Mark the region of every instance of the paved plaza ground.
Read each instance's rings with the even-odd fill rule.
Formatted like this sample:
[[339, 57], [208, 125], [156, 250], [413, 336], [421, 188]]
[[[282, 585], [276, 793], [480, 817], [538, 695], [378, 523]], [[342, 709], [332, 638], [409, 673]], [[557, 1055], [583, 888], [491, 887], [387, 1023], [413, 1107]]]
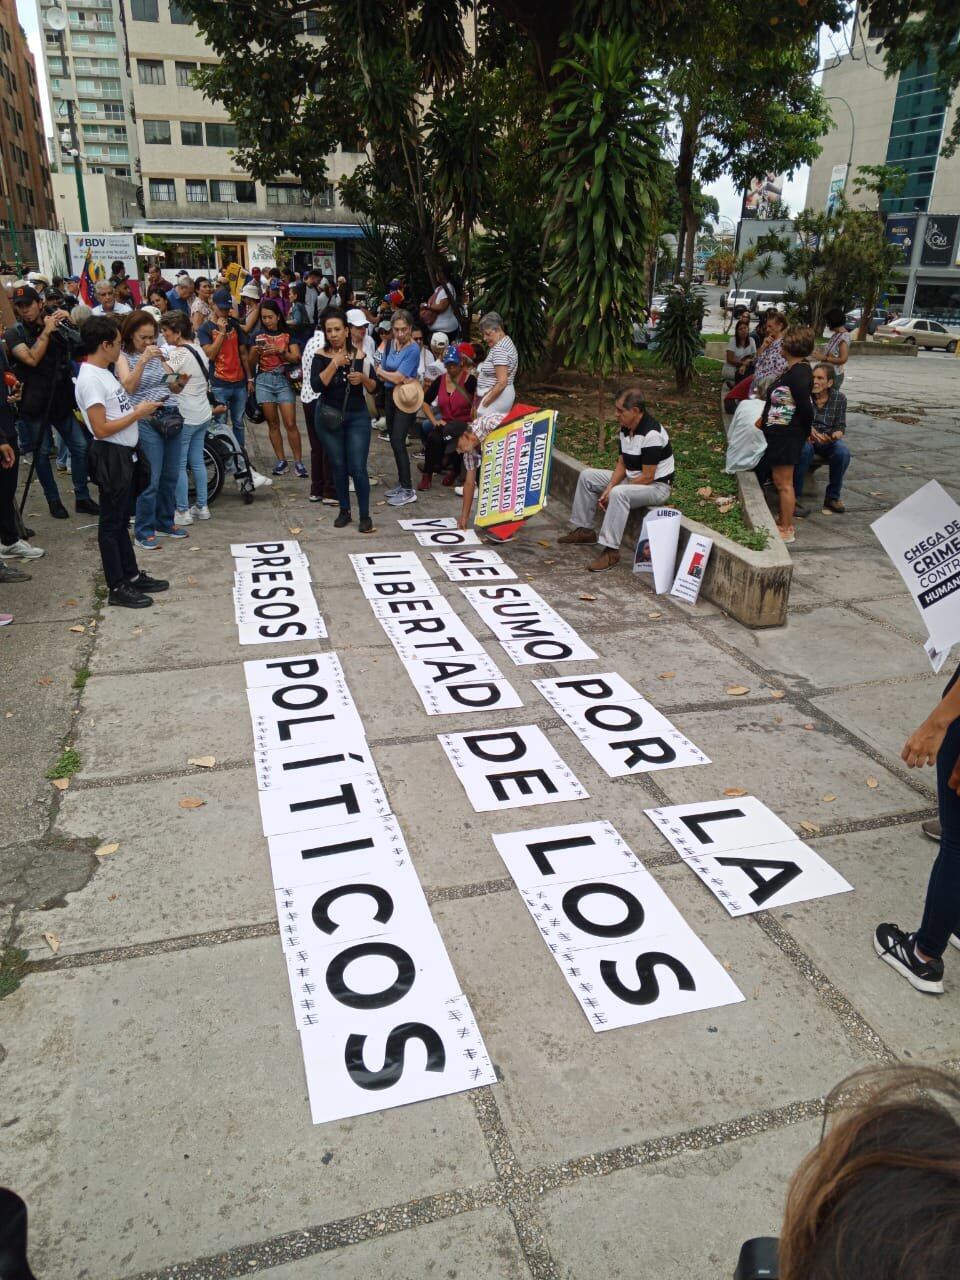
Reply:
[[[452, 514], [454, 497], [439, 487], [402, 513], [377, 505], [374, 537], [332, 529], [332, 509], [307, 504], [307, 483], [284, 477], [247, 509], [229, 492], [184, 545], [166, 545], [146, 566], [172, 583], [151, 611], [95, 610], [96, 528], [34, 520], [46, 557], [4, 600], [17, 622], [0, 634], [5, 785], [0, 796], [0, 921], [31, 962], [20, 988], [0, 1003], [0, 1170], [29, 1203], [33, 1268], [40, 1280], [211, 1280], [265, 1272], [273, 1280], [380, 1277], [702, 1280], [731, 1276], [742, 1239], [778, 1231], [787, 1177], [818, 1138], [822, 1095], [857, 1066], [896, 1058], [940, 1062], [960, 1059], [960, 954], [947, 955], [946, 995], [923, 998], [873, 956], [871, 929], [883, 918], [914, 926], [934, 851], [918, 824], [935, 813], [932, 772], [908, 773], [898, 761], [902, 742], [933, 704], [944, 681], [930, 672], [916, 609], [870, 530], [870, 521], [932, 477], [960, 493], [959, 361], [892, 358], [854, 362], [846, 385], [852, 404], [846, 516], [800, 522], [788, 626], [751, 633], [706, 603], [686, 608], [637, 584], [625, 566], [595, 577], [583, 572], [591, 549], [555, 547], [567, 513], [555, 504], [502, 554], [597, 650], [599, 662], [515, 668], [423, 548], [422, 560], [524, 701], [492, 723], [537, 723], [591, 793], [581, 801], [490, 816], [473, 812], [436, 739], [437, 732], [492, 726], [481, 714], [429, 719], [360, 592], [347, 553], [415, 547], [396, 517]], [[242, 660], [277, 655], [277, 647], [239, 648], [231, 598], [230, 542], [293, 536], [309, 555], [331, 639], [289, 652], [329, 648], [339, 653], [388, 795], [499, 1077], [494, 1087], [321, 1126], [311, 1125], [258, 808]], [[499, 858], [490, 832], [602, 818], [611, 820], [744, 993], [744, 1003], [600, 1034], [592, 1032]], [[642, 814], [651, 805], [717, 798], [738, 787], [766, 802], [855, 886], [849, 893], [731, 920]], [[530, 683], [542, 675], [618, 670], [713, 759], [712, 765], [609, 780]], [[82, 765], [64, 793], [42, 778], [70, 732]], [[390, 481], [389, 449], [377, 441], [373, 466]], [[99, 862], [91, 851], [106, 840], [120, 848]], [[187, 764], [210, 754], [213, 770]]]

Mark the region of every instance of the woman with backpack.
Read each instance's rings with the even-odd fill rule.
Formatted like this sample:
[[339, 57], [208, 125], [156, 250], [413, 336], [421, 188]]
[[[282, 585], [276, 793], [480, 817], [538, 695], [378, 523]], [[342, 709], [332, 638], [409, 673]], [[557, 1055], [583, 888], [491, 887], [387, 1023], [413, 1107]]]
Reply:
[[[176, 384], [171, 388], [184, 424], [180, 436], [181, 444], [176, 492], [176, 522], [178, 526], [190, 525], [196, 520], [210, 520], [208, 501], [208, 478], [203, 454], [206, 434], [214, 426], [208, 380], [209, 361], [199, 346], [191, 342], [193, 331], [187, 317], [179, 312], [170, 312], [161, 319], [161, 331], [168, 348], [166, 363], [176, 376]], [[188, 508], [188, 467], [193, 474], [196, 502]]]

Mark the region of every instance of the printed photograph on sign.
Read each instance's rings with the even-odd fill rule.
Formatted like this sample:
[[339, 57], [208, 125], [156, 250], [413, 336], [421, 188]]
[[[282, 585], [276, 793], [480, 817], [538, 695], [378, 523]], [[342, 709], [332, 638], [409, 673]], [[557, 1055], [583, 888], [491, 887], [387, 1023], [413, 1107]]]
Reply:
[[346, 824], [326, 825], [317, 828], [268, 838], [273, 883], [276, 887], [314, 884], [333, 878], [354, 876], [363, 873], [375, 875], [397, 869], [409, 863], [410, 855], [397, 819], [389, 814], [381, 817], [362, 817]]
[[439, 740], [477, 813], [587, 798], [588, 793], [559, 755], [541, 729], [535, 725], [522, 725], [488, 731], [439, 735]]
[[705, 572], [714, 540], [702, 535], [692, 534], [689, 538], [682, 554], [677, 572], [670, 594], [690, 604], [695, 604], [699, 596]]
[[593, 821], [491, 835], [495, 845], [511, 876], [520, 890], [535, 889], [546, 883], [574, 882], [596, 876], [614, 876], [632, 872], [642, 865], [613, 826], [607, 821]]
[[423, 530], [415, 532], [416, 541], [422, 546], [431, 547], [446, 548], [464, 545], [481, 545], [481, 539], [474, 530], [463, 530], [453, 529], [431, 530], [427, 531]]
[[365, 738], [356, 737], [320, 747], [294, 746], [255, 752], [254, 759], [259, 790], [273, 790], [304, 782], [313, 785], [324, 778], [375, 771], [375, 764]]
[[674, 577], [679, 541], [681, 512], [673, 508], [657, 508], [649, 511], [644, 517], [634, 556], [633, 572], [637, 574], [648, 574], [653, 576], [655, 593], [662, 594], [670, 590]]
[[326, 820], [340, 825], [361, 817], [384, 816], [390, 812], [390, 806], [377, 773], [371, 770], [366, 772], [328, 776], [313, 783], [303, 780], [269, 791], [259, 790], [258, 795], [264, 836], [270, 836], [311, 829]]

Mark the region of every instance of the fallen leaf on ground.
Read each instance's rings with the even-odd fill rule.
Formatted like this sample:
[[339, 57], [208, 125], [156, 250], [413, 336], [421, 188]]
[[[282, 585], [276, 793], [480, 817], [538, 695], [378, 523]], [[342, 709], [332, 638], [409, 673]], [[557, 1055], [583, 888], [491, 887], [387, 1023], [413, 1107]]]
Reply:
[[189, 574], [186, 579], [188, 585], [194, 587], [198, 586], [198, 580]]
[[775, 699], [781, 699], [785, 697], [785, 691], [781, 690], [772, 690], [770, 696]]
[[179, 807], [190, 810], [205, 806], [205, 801], [196, 797], [185, 797], [179, 801]]
[[675, 678], [677, 674], [676, 671], [668, 671], [659, 673], [658, 678], [662, 680], [669, 680]]
[[806, 723], [802, 726], [805, 731], [813, 731], [816, 727], [814, 723]]
[[876, 789], [880, 786], [879, 780], [875, 777], [870, 777], [866, 778], [866, 783], [867, 787], [872, 789]]
[[138, 626], [132, 628], [131, 633], [132, 635], [137, 636], [141, 635], [143, 632], [143, 628]]
[[697, 489], [697, 495], [703, 498], [708, 498], [712, 496], [712, 487], [708, 486]]
[[212, 768], [216, 763], [216, 758], [210, 754], [206, 756], [188, 758], [188, 764], [198, 767], [205, 768]]
[[84, 625], [76, 625], [69, 628], [70, 632], [84, 634], [86, 629]]
[[662, 614], [659, 612], [652, 612], [647, 615], [650, 620], [656, 620], [662, 617]]
[[115, 853], [119, 848], [119, 842], [110, 842], [102, 845], [94, 851], [95, 856], [100, 858], [107, 857]]
[[119, 895], [117, 893], [113, 893], [108, 896], [108, 900], [112, 902], [113, 901], [117, 900]]
[[731, 787], [724, 790], [723, 794], [728, 797], [741, 797], [747, 794], [746, 790], [741, 788]]
[[550, 548], [552, 545], [550, 541], [544, 540], [538, 540], [536, 545], [546, 548]]
[[78, 605], [78, 601], [75, 599], [69, 599], [64, 602], [63, 607], [72, 607]]
[[596, 601], [597, 597], [595, 595], [584, 593], [579, 594], [579, 599], [592, 602]]
[[58, 778], [52, 780], [52, 785], [57, 789], [64, 792], [70, 785], [70, 778]]
[[197, 546], [192, 547], [187, 550], [194, 552], [199, 551], [201, 547]]
[[51, 932], [45, 932], [41, 935], [53, 953], [57, 954], [60, 948], [61, 940], [59, 936]]
[[807, 820], [803, 820], [799, 824], [802, 830], [811, 834], [817, 834], [821, 829], [819, 825], [813, 822]]
[[37, 684], [44, 686], [52, 685], [54, 682], [52, 677], [42, 677], [37, 680]]
[[827, 793], [821, 797], [821, 800], [826, 803], [831, 803], [837, 799], [836, 795], [832, 793]]
[[302, 526], [289, 527], [289, 532], [292, 534], [299, 534], [302, 530]]
[[883, 491], [869, 491], [869, 496], [878, 497], [884, 496]]
[[727, 687], [725, 691], [728, 695], [735, 696], [741, 696], [749, 693], [750, 691], [747, 686], [739, 685], [732, 685]]

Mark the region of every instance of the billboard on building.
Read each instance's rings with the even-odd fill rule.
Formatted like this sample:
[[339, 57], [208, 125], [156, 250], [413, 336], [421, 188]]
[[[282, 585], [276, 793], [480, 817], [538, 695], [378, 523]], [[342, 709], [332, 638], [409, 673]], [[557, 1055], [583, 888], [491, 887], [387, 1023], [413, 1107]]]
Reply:
[[34, 235], [37, 259], [39, 270], [51, 280], [57, 277], [64, 277], [69, 274], [64, 234], [58, 230], [34, 229]]
[[741, 219], [760, 220], [767, 220], [781, 216], [780, 212], [785, 176], [769, 172], [764, 175], [751, 180], [749, 188], [744, 194], [741, 215]]
[[846, 181], [848, 169], [848, 164], [833, 165], [825, 208], [827, 215], [833, 214], [839, 205]]
[[959, 220], [958, 215], [928, 215], [922, 242], [920, 264], [924, 266], [941, 267], [948, 267], [954, 264], [953, 247], [956, 239]]
[[902, 250], [904, 265], [909, 265], [916, 236], [917, 219], [916, 215], [901, 215], [889, 214], [886, 219], [885, 230], [885, 236], [888, 242], [900, 246]]

